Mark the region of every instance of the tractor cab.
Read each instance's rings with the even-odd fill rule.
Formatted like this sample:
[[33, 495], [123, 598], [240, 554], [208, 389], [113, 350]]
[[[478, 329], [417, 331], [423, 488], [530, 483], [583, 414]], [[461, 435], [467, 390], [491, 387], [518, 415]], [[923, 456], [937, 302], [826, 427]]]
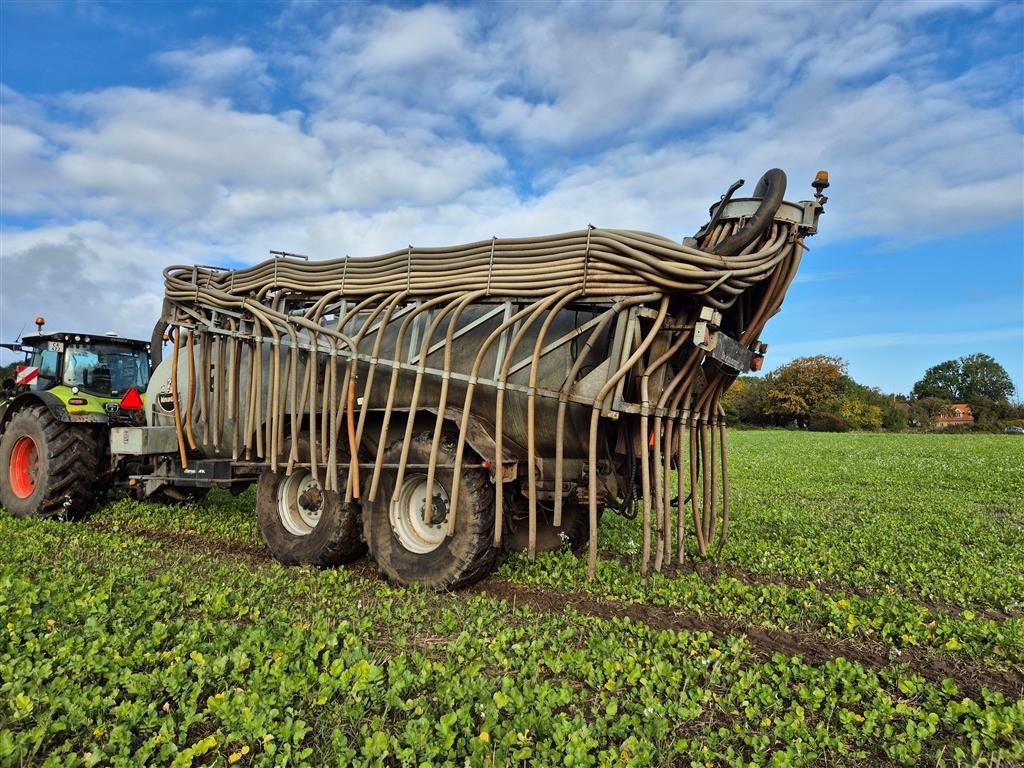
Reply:
[[0, 347], [25, 355], [24, 362], [16, 367], [15, 377], [5, 381], [0, 396], [0, 506], [20, 516], [39, 515], [74, 516], [85, 512], [96, 492], [110, 482], [109, 449], [109, 429], [116, 426], [140, 426], [145, 424], [144, 395], [150, 376], [149, 342], [121, 337], [114, 334], [100, 335], [43, 331], [44, 318], [36, 318], [37, 331], [13, 343], [2, 343]]
[[32, 390], [49, 390], [59, 386], [75, 389], [80, 393], [101, 398], [114, 398], [122, 396], [134, 387], [140, 393], [145, 391], [149, 378], [149, 342], [109, 336], [101, 337], [67, 333], [45, 333], [23, 337], [22, 345], [30, 348], [25, 367], [19, 373], [19, 379]]
[[134, 423], [142, 414], [143, 398], [149, 381], [150, 369], [149, 342], [111, 334], [103, 335], [42, 331], [42, 318], [37, 318], [38, 331], [25, 336], [16, 344], [2, 344], [5, 348], [26, 353], [24, 364], [17, 366], [14, 380], [5, 382], [5, 397], [16, 397], [28, 392], [47, 393], [58, 398], [69, 415], [108, 417], [111, 423], [126, 421], [122, 416], [133, 416], [126, 420]]

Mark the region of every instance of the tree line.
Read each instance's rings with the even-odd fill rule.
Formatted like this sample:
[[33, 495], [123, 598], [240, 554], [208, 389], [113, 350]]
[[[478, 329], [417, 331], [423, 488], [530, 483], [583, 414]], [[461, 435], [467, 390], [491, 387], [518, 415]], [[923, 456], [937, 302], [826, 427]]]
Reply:
[[722, 402], [728, 423], [751, 426], [784, 426], [820, 431], [878, 430], [927, 430], [935, 428], [937, 418], [951, 415], [954, 404], [968, 403], [974, 416], [974, 423], [963, 428], [981, 431], [1000, 431], [1010, 424], [1024, 425], [1024, 404], [1011, 402], [1015, 387], [1005, 369], [992, 356], [978, 353], [941, 363], [927, 370], [908, 395], [889, 393], [856, 382], [848, 375], [848, 363], [840, 357], [823, 355], [798, 358], [762, 377], [740, 376], [728, 391]]

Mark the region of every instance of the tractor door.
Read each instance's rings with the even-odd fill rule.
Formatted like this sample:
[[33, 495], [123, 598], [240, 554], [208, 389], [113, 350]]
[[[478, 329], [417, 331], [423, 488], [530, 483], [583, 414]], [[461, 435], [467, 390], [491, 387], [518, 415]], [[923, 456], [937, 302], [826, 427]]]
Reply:
[[49, 390], [60, 381], [61, 359], [64, 345], [60, 342], [48, 342], [34, 348], [28, 366], [37, 369], [37, 375], [26, 383], [31, 391]]

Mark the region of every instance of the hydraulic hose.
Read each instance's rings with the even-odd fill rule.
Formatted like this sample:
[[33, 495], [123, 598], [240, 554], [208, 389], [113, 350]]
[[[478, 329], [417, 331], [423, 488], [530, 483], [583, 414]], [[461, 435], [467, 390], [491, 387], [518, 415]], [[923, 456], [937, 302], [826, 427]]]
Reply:
[[156, 323], [151, 335], [150, 348], [150, 374], [162, 362], [163, 356], [163, 344], [166, 337], [168, 327], [168, 323], [162, 316]]

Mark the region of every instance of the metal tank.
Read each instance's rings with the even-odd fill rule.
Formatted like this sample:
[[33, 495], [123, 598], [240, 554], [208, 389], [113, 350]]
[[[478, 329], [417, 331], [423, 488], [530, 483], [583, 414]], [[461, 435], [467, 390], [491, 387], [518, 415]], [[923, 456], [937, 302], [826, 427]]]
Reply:
[[[621, 346], [628, 316], [624, 315], [584, 350], [585, 335], [610, 305], [579, 304], [559, 311], [547, 329], [536, 369], [536, 447], [541, 456], [554, 456], [559, 393], [578, 359], [582, 375], [566, 393], [564, 449], [566, 457], [584, 458], [589, 404], [608, 376], [607, 360], [615, 338]], [[445, 369], [445, 336], [436, 329], [437, 310], [418, 311], [423, 303], [403, 305], [383, 328], [374, 322], [361, 342], [371, 359], [358, 359], [355, 378], [366, 383], [374, 356], [378, 359], [368, 396], [361, 389], [357, 405], [367, 404], [368, 414], [382, 414], [387, 408], [393, 360], [400, 360], [391, 411], [409, 411], [423, 349], [427, 345], [416, 410], [435, 413]], [[469, 377], [484, 341], [524, 305], [516, 301], [469, 306], [461, 317], [450, 348], [448, 404], [452, 411], [465, 399]], [[537, 322], [521, 334], [514, 354], [508, 358], [503, 387], [504, 437], [509, 460], [526, 457], [528, 400], [534, 352], [541, 329]], [[495, 425], [499, 383], [508, 349], [521, 323], [506, 330], [481, 358], [473, 402], [473, 418], [491, 426]], [[170, 383], [172, 361], [168, 355], [152, 373], [147, 419], [151, 426], [174, 426], [174, 407]], [[197, 389], [192, 410], [193, 431], [197, 436], [199, 449], [205, 456], [232, 456], [236, 418], [225, 415], [220, 439], [214, 443], [212, 430], [203, 430]], [[273, 381], [273, 355], [277, 352], [280, 369], [287, 372], [290, 339], [279, 344], [261, 343], [261, 393], [271, 392]], [[308, 379], [311, 340], [308, 331], [297, 333], [301, 353], [296, 362], [296, 380]], [[182, 350], [178, 362], [178, 392], [188, 393], [190, 366], [187, 351]], [[337, 367], [339, 377], [344, 375], [348, 360], [322, 352], [318, 354], [319, 378], [328, 363]], [[251, 358], [248, 353], [240, 355], [239, 366], [230, 375], [249, 382]], [[346, 324], [344, 333], [355, 336], [369, 314], [364, 310]], [[238, 411], [244, 415], [249, 408], [250, 387], [238, 389]], [[210, 403], [213, 408], [213, 390], [217, 361], [210, 363]], [[200, 349], [193, 347], [192, 377], [200, 367]], [[225, 369], [221, 397], [226, 408], [229, 388]], [[289, 416], [295, 405], [285, 400], [282, 411]], [[375, 445], [380, 441], [376, 432], [364, 436]], [[402, 333], [403, 319], [415, 314]], [[212, 351], [214, 359], [220, 354], [215, 340]], [[381, 344], [375, 355], [369, 355], [379, 340]], [[425, 335], [435, 325], [428, 343]], [[308, 406], [300, 416], [308, 419]]]

